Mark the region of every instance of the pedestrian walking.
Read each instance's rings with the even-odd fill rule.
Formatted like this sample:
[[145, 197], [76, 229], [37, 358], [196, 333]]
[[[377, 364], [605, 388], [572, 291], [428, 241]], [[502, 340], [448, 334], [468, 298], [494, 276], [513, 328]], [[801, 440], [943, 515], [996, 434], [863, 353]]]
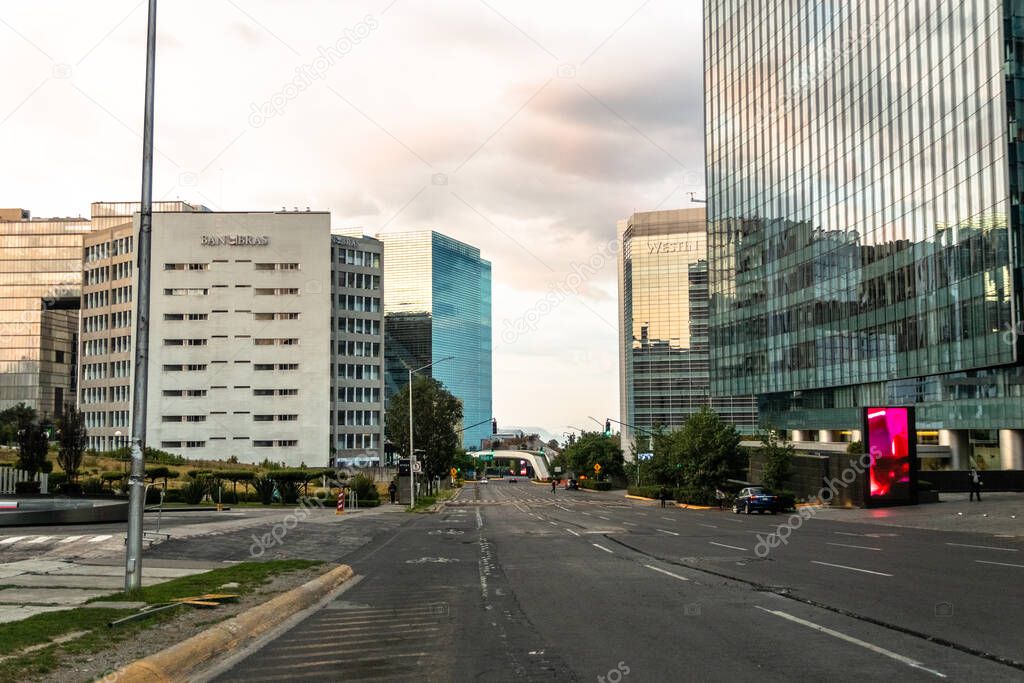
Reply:
[[661, 506], [662, 508], [666, 507], [666, 503], [668, 499], [669, 494], [667, 488], [664, 486], [662, 486], [659, 492], [659, 498], [661, 502]]
[[970, 480], [970, 493], [969, 500], [974, 501], [976, 495], [977, 497], [977, 501], [981, 503], [981, 491], [982, 483], [980, 475], [976, 468], [972, 466], [969, 474]]
[[555, 494], [558, 483], [558, 479], [552, 478], [551, 481], [551, 490], [552, 494]]
[[724, 509], [725, 494], [720, 488], [716, 488], [715, 493], [715, 497], [718, 503], [718, 506], [720, 510]]
[[396, 504], [397, 488], [396, 482], [392, 481], [389, 485], [388, 490], [390, 496], [390, 500], [391, 504]]

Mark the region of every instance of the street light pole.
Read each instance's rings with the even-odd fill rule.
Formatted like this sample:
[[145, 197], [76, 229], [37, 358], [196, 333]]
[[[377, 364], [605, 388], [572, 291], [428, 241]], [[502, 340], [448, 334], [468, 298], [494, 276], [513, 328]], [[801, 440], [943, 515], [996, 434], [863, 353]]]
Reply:
[[141, 589], [143, 519], [145, 499], [145, 486], [144, 447], [146, 432], [146, 409], [147, 405], [150, 280], [150, 260], [151, 254], [154, 93], [157, 0], [149, 0], [148, 19], [144, 122], [143, 131], [143, 158], [139, 237], [136, 245], [138, 281], [136, 296], [136, 348], [134, 363], [131, 458], [129, 515], [126, 542], [125, 573], [125, 593], [132, 593]]
[[413, 387], [412, 380], [413, 373], [426, 369], [436, 364], [447, 360], [451, 360], [455, 356], [448, 356], [415, 369], [408, 368], [409, 384], [408, 382], [409, 405], [409, 454], [410, 476], [410, 510], [414, 508], [415, 504], [415, 455], [413, 439]]

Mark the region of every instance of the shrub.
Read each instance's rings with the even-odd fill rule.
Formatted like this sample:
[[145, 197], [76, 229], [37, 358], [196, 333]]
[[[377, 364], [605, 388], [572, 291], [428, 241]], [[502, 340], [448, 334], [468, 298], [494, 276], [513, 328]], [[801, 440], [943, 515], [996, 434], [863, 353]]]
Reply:
[[380, 496], [373, 479], [365, 475], [360, 474], [353, 477], [348, 483], [349, 487], [356, 496], [361, 507], [373, 507], [369, 503], [374, 502], [379, 504]]
[[60, 489], [61, 485], [68, 481], [67, 473], [51, 473], [48, 478], [48, 488], [55, 491]]
[[673, 494], [673, 499], [678, 503], [706, 506], [713, 506], [717, 507], [718, 503], [713, 490], [709, 490], [690, 487], [676, 488]]
[[259, 476], [252, 480], [252, 486], [259, 501], [264, 505], [270, 505], [273, 501], [273, 495], [275, 488], [275, 483], [273, 479], [268, 476]]
[[278, 482], [278, 490], [285, 504], [294, 504], [298, 502], [299, 494], [299, 486], [298, 482], [291, 480], [287, 480]]
[[38, 494], [40, 491], [40, 483], [37, 481], [31, 480], [33, 481], [23, 481], [15, 483], [15, 495], [21, 495]]
[[54, 490], [58, 495], [73, 497], [79, 497], [83, 495], [83, 488], [81, 484], [68, 482], [62, 482], [56, 486]]
[[87, 496], [92, 496], [105, 494], [106, 490], [104, 486], [104, 482], [100, 479], [95, 477], [91, 477], [81, 481], [81, 489], [83, 494]]
[[201, 503], [207, 492], [208, 482], [205, 477], [197, 477], [189, 480], [181, 489], [181, 495], [184, 501], [192, 506]]
[[918, 491], [935, 491], [935, 486], [931, 481], [923, 480], [917, 480]]
[[637, 496], [655, 499], [659, 498], [661, 487], [654, 485], [649, 485], [647, 486], [630, 486], [627, 490], [629, 495]]
[[599, 491], [608, 491], [613, 489], [613, 484], [608, 481], [600, 481], [587, 478], [589, 479], [580, 480], [578, 485], [582, 488]]

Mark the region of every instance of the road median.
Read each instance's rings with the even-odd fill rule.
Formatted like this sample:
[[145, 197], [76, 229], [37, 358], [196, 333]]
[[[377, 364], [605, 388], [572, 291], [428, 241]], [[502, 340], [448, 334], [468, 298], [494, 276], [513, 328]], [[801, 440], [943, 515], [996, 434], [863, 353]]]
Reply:
[[348, 565], [339, 565], [307, 583], [222, 622], [182, 642], [149, 656], [126, 665], [110, 676], [119, 683], [149, 683], [191, 680], [194, 674], [205, 667], [216, 657], [237, 648], [243, 647], [288, 618], [319, 601], [353, 577], [353, 571]]

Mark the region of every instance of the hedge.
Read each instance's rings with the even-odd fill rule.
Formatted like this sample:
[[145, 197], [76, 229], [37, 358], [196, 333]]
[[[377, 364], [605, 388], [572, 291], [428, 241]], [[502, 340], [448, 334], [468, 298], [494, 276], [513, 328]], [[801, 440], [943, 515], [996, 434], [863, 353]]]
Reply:
[[614, 488], [612, 483], [607, 481], [599, 481], [587, 478], [579, 481], [579, 486], [582, 488], [599, 491], [608, 491]]
[[658, 499], [661, 491], [661, 487], [656, 485], [647, 485], [645, 486], [632, 486], [628, 487], [627, 491], [629, 495], [638, 496], [647, 498]]

